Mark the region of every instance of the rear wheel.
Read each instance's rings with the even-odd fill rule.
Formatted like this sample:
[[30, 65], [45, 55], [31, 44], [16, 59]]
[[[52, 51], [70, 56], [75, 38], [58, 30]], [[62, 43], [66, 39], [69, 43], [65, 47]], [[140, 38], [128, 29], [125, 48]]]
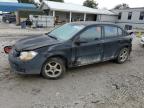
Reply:
[[61, 77], [62, 77], [65, 72], [65, 70], [66, 70], [64, 61], [60, 58], [50, 58], [43, 66], [42, 70], [42, 74], [44, 78], [49, 79], [57, 79]]
[[120, 51], [116, 60], [116, 62], [122, 64], [123, 63], [128, 59], [130, 51], [128, 48], [122, 48]]

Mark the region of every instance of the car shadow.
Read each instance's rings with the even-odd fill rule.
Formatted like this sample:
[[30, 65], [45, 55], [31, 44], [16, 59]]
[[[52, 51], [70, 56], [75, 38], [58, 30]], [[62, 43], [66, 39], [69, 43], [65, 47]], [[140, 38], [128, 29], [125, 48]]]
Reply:
[[105, 61], [107, 62], [103, 62], [91, 64], [80, 66], [71, 68], [68, 70], [74, 70], [81, 69], [79, 70], [84, 69], [93, 68], [97, 66], [102, 66], [112, 63], [111, 61]]

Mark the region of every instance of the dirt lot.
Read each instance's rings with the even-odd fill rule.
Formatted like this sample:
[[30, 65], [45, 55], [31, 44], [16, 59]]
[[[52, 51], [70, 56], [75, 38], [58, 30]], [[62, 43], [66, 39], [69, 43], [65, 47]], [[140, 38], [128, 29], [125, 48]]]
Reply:
[[133, 45], [133, 51], [131, 55], [129, 60], [125, 63], [120, 65], [121, 64], [116, 64], [112, 62], [107, 62], [86, 66], [73, 69], [69, 69], [64, 78], [59, 80], [47, 80], [38, 75], [34, 76], [21, 76], [11, 73], [10, 72], [9, 63], [8, 65], [7, 57], [2, 50], [3, 46], [8, 45], [13, 43], [17, 40], [27, 35], [29, 36], [34, 35], [42, 34], [44, 32], [49, 31], [47, 30], [38, 29], [36, 30], [29, 29], [25, 30], [21, 30], [17, 27], [13, 27], [13, 24], [7, 30], [7, 26], [0, 26], [0, 108], [144, 108], [144, 49], [139, 44], [139, 39], [135, 38]]

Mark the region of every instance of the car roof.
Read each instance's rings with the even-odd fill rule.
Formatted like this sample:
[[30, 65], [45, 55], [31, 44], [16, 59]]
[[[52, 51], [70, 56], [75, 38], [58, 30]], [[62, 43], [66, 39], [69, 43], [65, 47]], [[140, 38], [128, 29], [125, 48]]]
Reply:
[[96, 25], [98, 24], [99, 25], [103, 24], [101, 25], [112, 25], [119, 26], [117, 24], [113, 23], [103, 22], [89, 21], [81, 21], [77, 22], [73, 22], [69, 24], [82, 25], [87, 26]]

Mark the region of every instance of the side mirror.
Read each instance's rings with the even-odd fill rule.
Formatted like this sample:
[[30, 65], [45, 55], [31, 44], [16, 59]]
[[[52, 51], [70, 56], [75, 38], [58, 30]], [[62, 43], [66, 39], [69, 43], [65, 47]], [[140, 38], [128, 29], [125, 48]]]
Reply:
[[50, 32], [46, 33], [44, 34], [46, 35], [50, 34], [48, 33]]

